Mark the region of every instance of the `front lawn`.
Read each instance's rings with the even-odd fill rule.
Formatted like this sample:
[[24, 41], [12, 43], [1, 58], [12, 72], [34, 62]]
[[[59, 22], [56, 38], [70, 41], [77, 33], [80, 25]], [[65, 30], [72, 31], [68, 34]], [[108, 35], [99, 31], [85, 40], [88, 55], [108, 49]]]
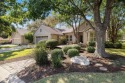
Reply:
[[54, 75], [47, 77], [33, 83], [124, 83], [125, 81], [124, 76], [125, 78], [125, 72], [119, 72], [117, 73], [67, 73]]
[[0, 61], [5, 60], [16, 58], [29, 55], [31, 54], [33, 49], [23, 49], [21, 50], [14, 51], [8, 52], [6, 52], [0, 53]]
[[110, 48], [105, 50], [107, 51], [105, 52], [112, 54], [123, 56], [125, 56], [125, 49], [118, 49]]
[[109, 48], [106, 48], [106, 52], [112, 54], [123, 56], [125, 56], [125, 43], [123, 43], [123, 45], [122, 49]]

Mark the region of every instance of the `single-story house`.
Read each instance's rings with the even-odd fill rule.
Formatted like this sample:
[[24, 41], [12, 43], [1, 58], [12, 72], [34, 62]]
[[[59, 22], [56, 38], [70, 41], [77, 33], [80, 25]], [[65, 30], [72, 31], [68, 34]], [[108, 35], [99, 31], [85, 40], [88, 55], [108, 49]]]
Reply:
[[28, 33], [28, 30], [27, 29], [17, 28], [15, 32], [12, 33], [12, 44], [28, 44], [28, 40], [25, 39], [24, 34]]
[[[60, 38], [60, 37], [64, 36], [62, 37], [66, 37], [68, 43], [74, 43], [77, 41], [75, 40], [80, 40], [78, 41], [84, 44], [86, 44], [90, 41], [95, 41], [95, 34], [93, 29], [91, 29], [89, 25], [85, 22], [84, 22], [80, 25], [78, 33], [78, 39], [75, 38], [73, 31], [73, 29], [71, 28], [61, 29], [57, 29], [53, 28], [43, 25], [40, 26], [36, 31], [34, 35], [34, 43], [37, 43], [41, 40], [54, 39], [59, 40]], [[106, 33], [106, 40], [108, 40], [108, 37]]]
[[[78, 39], [75, 38], [73, 31], [73, 29], [71, 28], [64, 30], [66, 31], [61, 32], [66, 36], [68, 43], [74, 43], [77, 41], [75, 40], [80, 40], [78, 41], [82, 43], [85, 44], [86, 44], [90, 41], [95, 41], [95, 34], [93, 29], [91, 29], [89, 25], [85, 22], [84, 22], [80, 25], [78, 33]], [[106, 40], [108, 40], [108, 37], [106, 33]]]
[[44, 40], [53, 39], [59, 40], [59, 36], [62, 36], [63, 35], [60, 30], [46, 26], [45, 25], [41, 25], [36, 31], [34, 34], [34, 43], [38, 43], [40, 40]]

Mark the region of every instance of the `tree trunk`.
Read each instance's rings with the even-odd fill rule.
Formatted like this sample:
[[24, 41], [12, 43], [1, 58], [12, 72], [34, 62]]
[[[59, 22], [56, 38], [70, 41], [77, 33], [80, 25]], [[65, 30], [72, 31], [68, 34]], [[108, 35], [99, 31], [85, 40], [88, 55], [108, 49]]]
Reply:
[[96, 42], [96, 46], [95, 55], [99, 57], [108, 57], [108, 54], [106, 54], [105, 49], [105, 36], [106, 30], [104, 29], [98, 29], [100, 30], [95, 30]]

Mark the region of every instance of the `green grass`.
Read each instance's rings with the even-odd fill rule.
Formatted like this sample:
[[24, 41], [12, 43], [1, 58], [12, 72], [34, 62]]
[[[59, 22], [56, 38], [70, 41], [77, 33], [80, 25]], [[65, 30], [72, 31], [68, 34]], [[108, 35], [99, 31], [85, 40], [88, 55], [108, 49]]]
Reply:
[[16, 47], [18, 45], [13, 45], [9, 44], [11, 45], [7, 44], [9, 45], [0, 45], [0, 48], [9, 48]]
[[116, 73], [67, 73], [66, 75], [66, 73], [54, 75], [47, 77], [33, 83], [125, 83], [125, 78], [124, 80], [125, 74], [125, 72], [118, 72]]
[[0, 53], [0, 62], [2, 60], [6, 60], [20, 57], [30, 55], [32, 53], [33, 49], [24, 49], [15, 51], [7, 52]]
[[122, 49], [118, 49], [110, 48], [106, 48], [106, 52], [112, 54], [123, 56], [125, 56], [125, 43], [123, 43], [123, 45]]

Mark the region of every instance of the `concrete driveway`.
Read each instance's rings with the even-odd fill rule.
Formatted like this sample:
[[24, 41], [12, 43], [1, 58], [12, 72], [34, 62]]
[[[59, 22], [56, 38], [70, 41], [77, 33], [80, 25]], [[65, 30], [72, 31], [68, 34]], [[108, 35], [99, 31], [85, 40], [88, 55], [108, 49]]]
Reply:
[[31, 59], [24, 60], [20, 61], [13, 62], [0, 65], [0, 83], [25, 83], [25, 82], [20, 80], [16, 75], [16, 73], [17, 73], [24, 69], [30, 65], [36, 62], [35, 61], [35, 60], [31, 58]]

